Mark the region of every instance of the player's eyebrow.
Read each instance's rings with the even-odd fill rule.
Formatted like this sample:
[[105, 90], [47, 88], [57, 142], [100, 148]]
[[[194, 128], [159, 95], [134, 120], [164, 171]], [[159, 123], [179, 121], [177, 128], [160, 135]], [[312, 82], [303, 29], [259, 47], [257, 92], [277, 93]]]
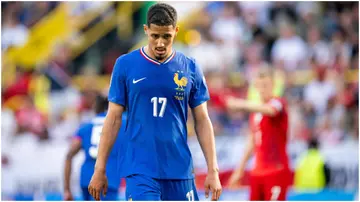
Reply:
[[154, 33], [152, 34], [151, 35], [151, 36], [156, 38], [160, 37], [160, 34], [156, 34]]

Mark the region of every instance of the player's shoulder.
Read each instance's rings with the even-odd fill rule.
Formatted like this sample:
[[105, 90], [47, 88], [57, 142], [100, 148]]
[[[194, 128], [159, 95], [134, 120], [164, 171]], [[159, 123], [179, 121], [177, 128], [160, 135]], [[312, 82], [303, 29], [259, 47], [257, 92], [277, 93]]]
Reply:
[[116, 59], [114, 67], [114, 70], [118, 70], [117, 71], [121, 69], [123, 71], [124, 69], [126, 73], [126, 68], [132, 66], [138, 61], [139, 61], [140, 51], [141, 50], [137, 49], [132, 51], [121, 55]]
[[93, 127], [93, 123], [90, 121], [82, 123], [81, 123], [79, 127], [79, 131], [85, 131], [91, 129]]
[[279, 102], [283, 104], [287, 103], [286, 102], [286, 99], [282, 97], [273, 97], [272, 100], [271, 98], [269, 102]]
[[180, 51], [176, 51], [176, 60], [180, 63], [182, 63], [186, 65], [193, 71], [197, 68], [198, 68], [198, 66], [195, 58], [185, 55], [184, 53]]
[[83, 136], [87, 134], [92, 128], [93, 124], [90, 122], [83, 122], [85, 123], [81, 123], [78, 128], [77, 133], [78, 136]]
[[287, 106], [287, 102], [285, 98], [281, 97], [276, 97], [272, 98], [269, 102], [269, 104], [278, 109], [279, 110], [285, 110], [286, 112]]
[[121, 55], [116, 59], [116, 63], [120, 63], [124, 64], [129, 63], [136, 61], [137, 60], [133, 60], [136, 59], [139, 55], [139, 49], [137, 49], [132, 51], [131, 51], [127, 53]]
[[190, 64], [194, 66], [197, 64], [196, 59], [192, 57], [188, 56], [181, 52], [179, 52], [180, 57], [184, 58], [182, 59], [188, 62]]

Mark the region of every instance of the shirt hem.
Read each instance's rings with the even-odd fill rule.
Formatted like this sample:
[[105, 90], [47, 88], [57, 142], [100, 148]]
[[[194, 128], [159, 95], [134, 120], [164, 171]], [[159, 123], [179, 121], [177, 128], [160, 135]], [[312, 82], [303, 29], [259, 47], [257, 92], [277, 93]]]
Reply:
[[108, 100], [108, 101], [116, 104], [121, 105], [124, 107], [126, 107], [125, 103], [117, 100], [111, 99]]
[[142, 173], [143, 172], [131, 172], [133, 173], [129, 173], [127, 174], [121, 175], [121, 178], [126, 178], [133, 175], [144, 175], [155, 179], [162, 180], [188, 180], [196, 178], [194, 176], [180, 177], [163, 177], [155, 175]]
[[202, 100], [198, 102], [191, 106], [189, 107], [192, 109], [193, 109], [202, 104], [205, 102], [209, 101], [211, 99], [209, 98]]

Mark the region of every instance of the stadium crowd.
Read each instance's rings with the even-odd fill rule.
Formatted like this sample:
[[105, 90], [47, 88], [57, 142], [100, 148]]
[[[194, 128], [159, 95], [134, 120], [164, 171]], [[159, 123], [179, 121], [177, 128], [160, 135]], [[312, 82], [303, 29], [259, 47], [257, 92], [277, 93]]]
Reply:
[[[256, 96], [251, 89], [253, 75], [257, 68], [264, 66], [271, 66], [276, 72], [276, 95], [286, 97], [289, 103], [290, 115], [290, 135], [292, 140], [306, 140], [311, 136], [316, 136], [322, 143], [337, 144], [347, 139], [358, 139], [358, 80], [347, 81], [347, 71], [351, 69], [358, 69], [358, 4], [354, 3], [280, 2], [211, 2], [204, 8], [194, 24], [194, 28], [201, 33], [201, 42], [195, 46], [190, 46], [189, 54], [198, 60], [206, 73], [211, 95], [210, 107], [211, 117], [216, 129], [216, 134], [240, 135], [246, 133], [241, 130], [247, 127], [247, 115], [240, 112], [229, 114], [225, 108], [224, 101], [227, 93], [256, 100]], [[300, 74], [303, 72], [310, 72], [310, 74]]]
[[[257, 96], [252, 87], [253, 75], [260, 66], [271, 66], [276, 72], [276, 95], [286, 97], [289, 105], [290, 127], [290, 141], [305, 141], [312, 137], [317, 137], [321, 144], [333, 145], [340, 144], [344, 141], [358, 141], [358, 75], [349, 75], [348, 70], [358, 70], [358, 3], [314, 2], [209, 2], [199, 12], [197, 18], [192, 20], [190, 43], [176, 42], [176, 48], [197, 60], [203, 69], [211, 95], [209, 111], [216, 135], [246, 135], [248, 128], [248, 115], [242, 112], [230, 113], [225, 106], [225, 100], [228, 95], [257, 100]], [[17, 67], [14, 81], [2, 85], [2, 138], [3, 144], [2, 165], [6, 167], [6, 148], [20, 141], [68, 141], [81, 122], [89, 119], [94, 115], [91, 109], [97, 92], [96, 75], [110, 75], [116, 57], [127, 51], [122, 47], [117, 48], [104, 46], [100, 51], [87, 53], [92, 60], [99, 60], [98, 66], [82, 62], [71, 60], [69, 56], [69, 48], [61, 43], [54, 51], [50, 60], [39, 68], [31, 70]], [[14, 2], [7, 3], [2, 16], [2, 53], [10, 46], [20, 46], [26, 42], [29, 29], [41, 18], [57, 6], [56, 2]], [[91, 75], [78, 89], [74, 77], [78, 75]], [[105, 38], [120, 41], [124, 40], [108, 34]], [[189, 135], [194, 135], [194, 130], [189, 126]], [[100, 57], [99, 52], [108, 53], [106, 57]], [[106, 92], [106, 88], [99, 91]]]

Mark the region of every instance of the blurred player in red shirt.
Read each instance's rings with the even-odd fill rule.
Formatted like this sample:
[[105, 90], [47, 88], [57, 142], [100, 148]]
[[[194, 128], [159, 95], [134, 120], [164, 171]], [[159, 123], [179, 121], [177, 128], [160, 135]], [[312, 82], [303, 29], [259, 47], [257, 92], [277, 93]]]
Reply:
[[255, 151], [255, 165], [250, 175], [250, 200], [286, 200], [287, 187], [289, 183], [289, 177], [290, 173], [288, 165], [288, 158], [286, 150], [288, 119], [287, 107], [285, 101], [281, 98], [273, 97], [273, 71], [268, 68], [261, 68], [257, 74], [256, 78], [255, 85], [260, 95], [263, 104], [258, 104], [241, 99], [231, 98], [227, 99], [227, 106], [233, 110], [242, 110], [252, 112], [250, 116], [250, 131], [249, 140], [242, 160], [238, 169], [235, 170], [230, 179], [228, 184], [229, 188], [233, 188], [237, 187], [239, 181], [243, 176], [244, 170], [247, 162], [251, 156], [252, 152]]

